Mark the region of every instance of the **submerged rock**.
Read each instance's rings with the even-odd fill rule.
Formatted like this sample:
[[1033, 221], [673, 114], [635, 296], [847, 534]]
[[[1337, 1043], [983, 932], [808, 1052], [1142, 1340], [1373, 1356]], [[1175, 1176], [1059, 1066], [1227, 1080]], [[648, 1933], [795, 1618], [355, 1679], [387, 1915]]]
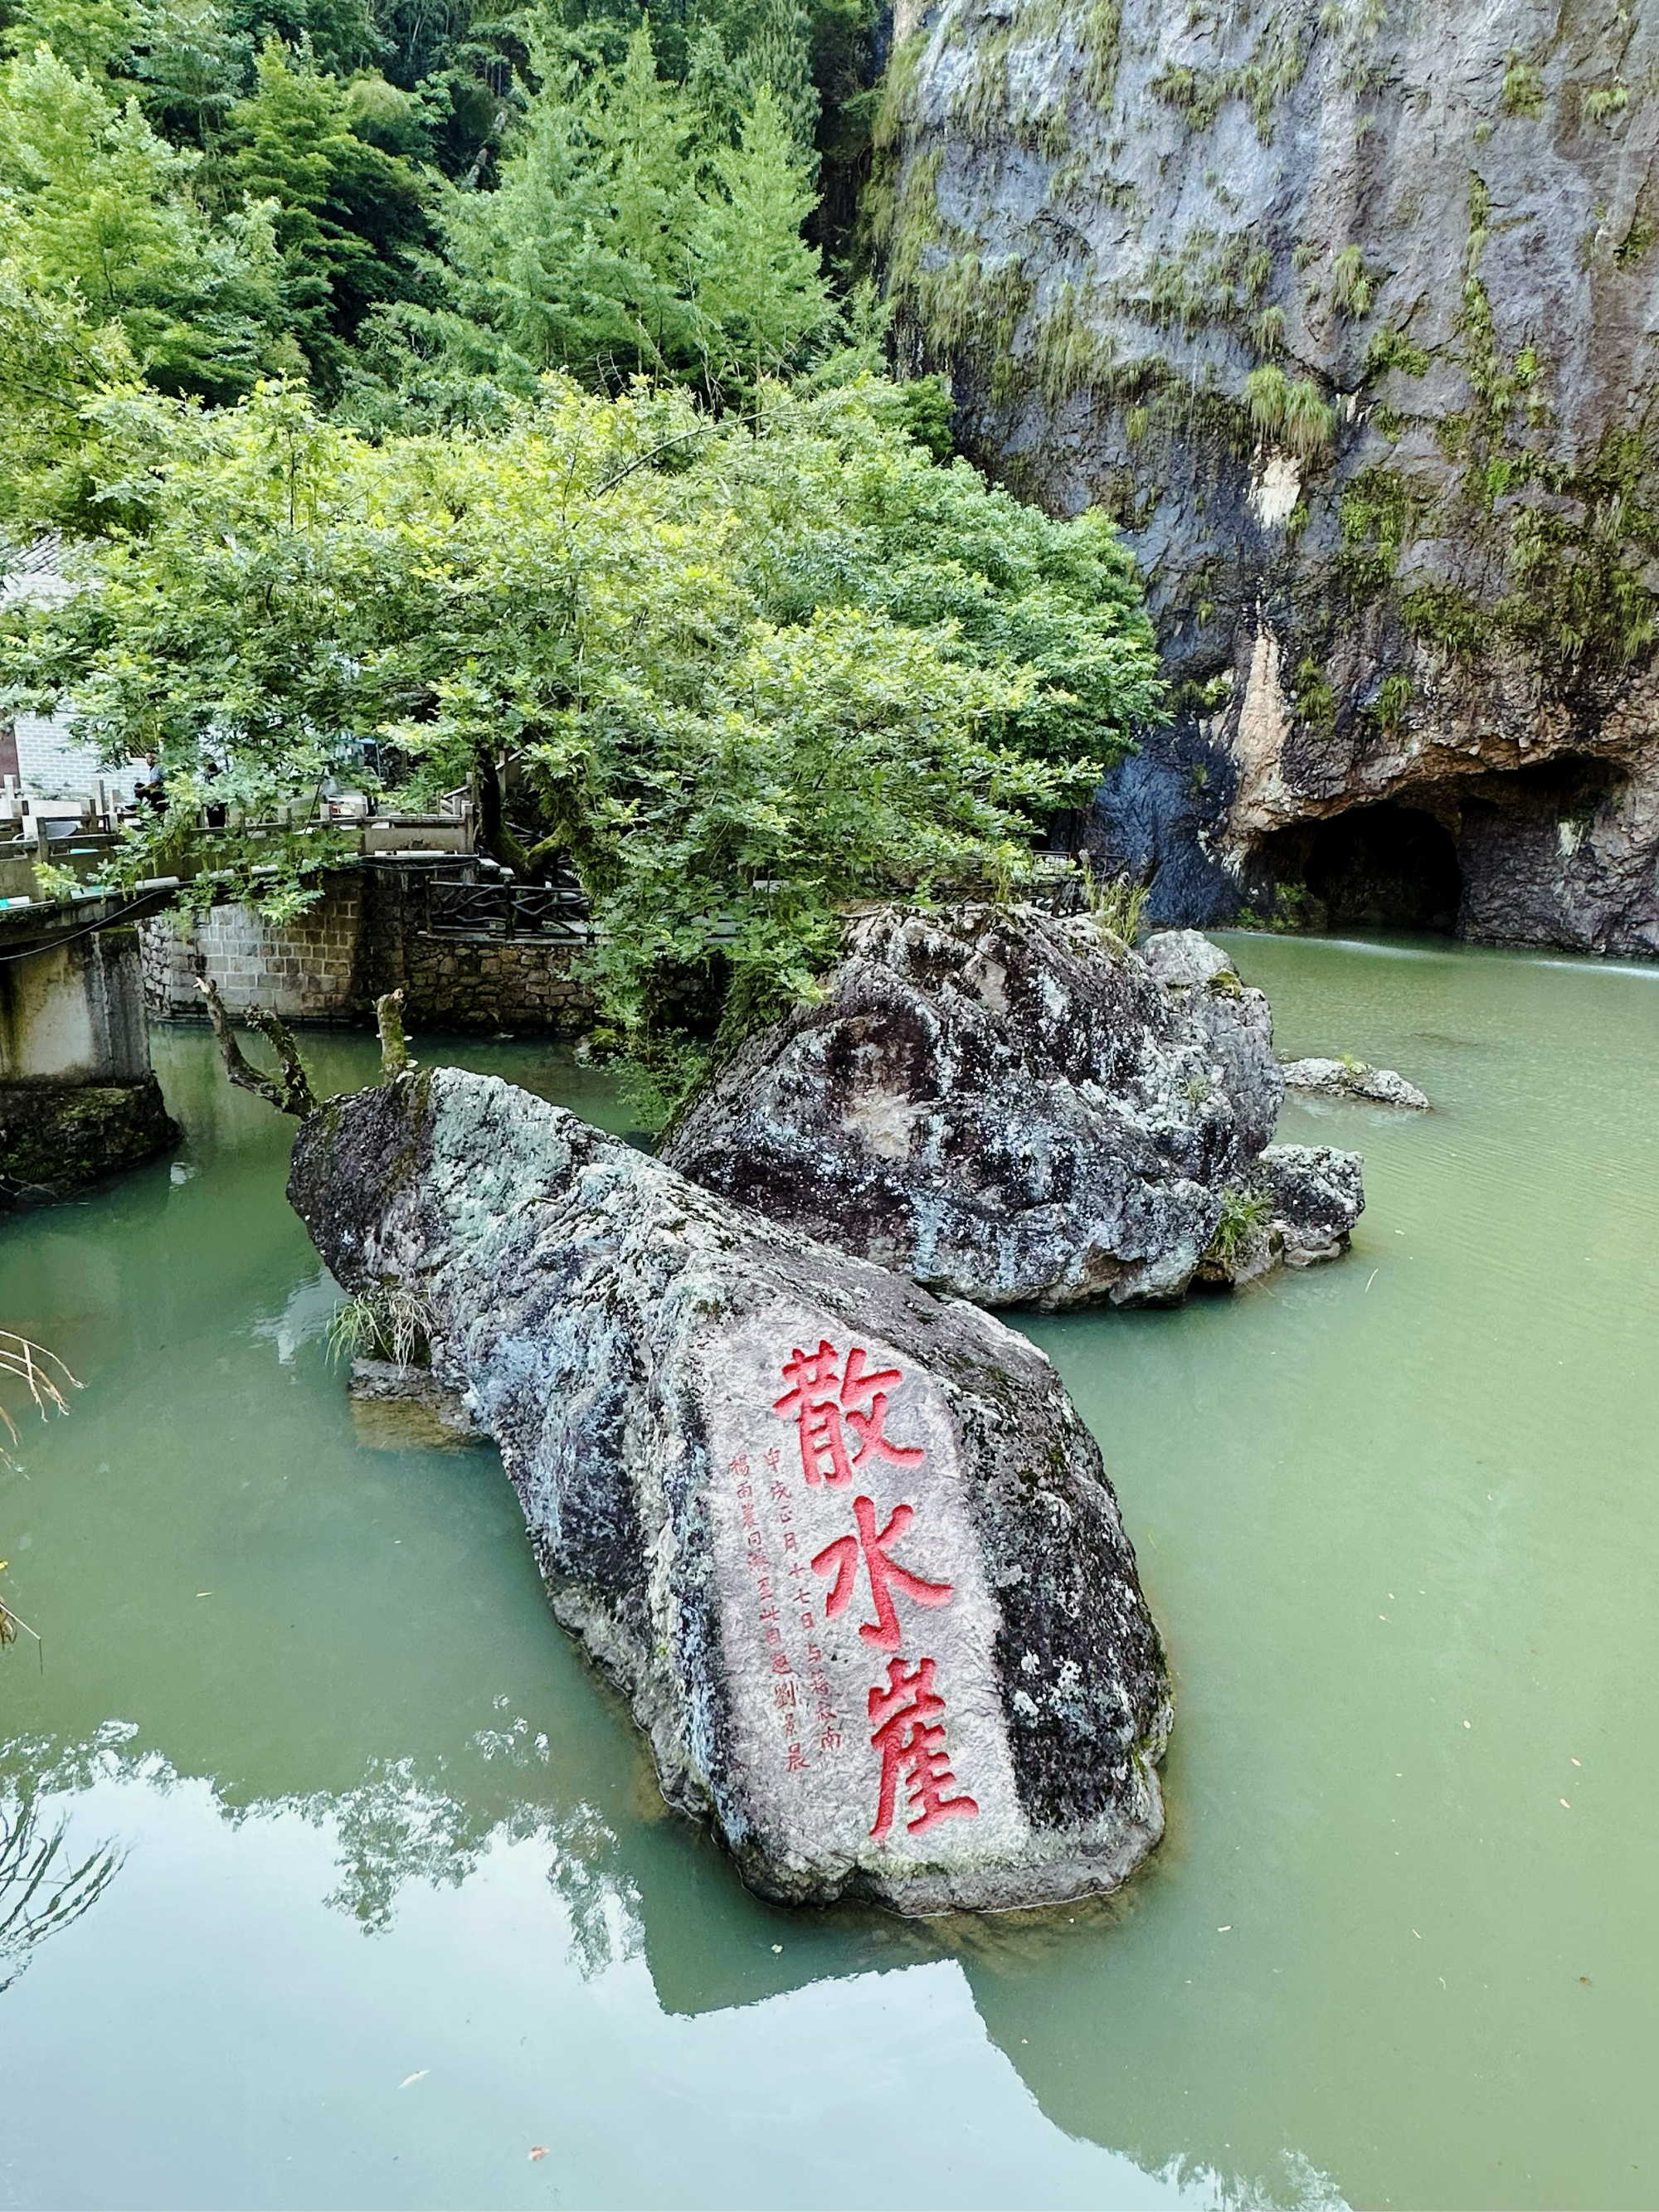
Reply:
[[[1088, 917], [988, 907], [933, 916], [890, 908], [860, 922], [820, 1004], [799, 1008], [744, 1046], [686, 1114], [665, 1147], [665, 1157], [705, 1188], [933, 1286], [990, 1306], [1025, 1303], [1054, 1309], [1104, 1297], [1118, 1304], [1177, 1298], [1196, 1277], [1243, 1280], [1278, 1257], [1261, 1164], [1284, 1093], [1267, 1000], [1243, 985], [1227, 955], [1192, 931], [1154, 936], [1138, 956]], [[1360, 1162], [1352, 1156], [1356, 1214]]]
[[453, 1449], [484, 1440], [459, 1392], [444, 1385], [428, 1366], [389, 1359], [360, 1358], [352, 1361], [349, 1392], [357, 1441], [376, 1449]]
[[1431, 1102], [1424, 1092], [1393, 1070], [1373, 1067], [1355, 1060], [1310, 1057], [1285, 1065], [1282, 1072], [1286, 1087], [1299, 1091], [1346, 1097], [1419, 1111], [1428, 1110]]
[[1030, 1905], [1115, 1887], [1158, 1840], [1164, 1820], [1157, 1772], [1171, 1717], [1164, 1659], [1098, 1451], [1043, 1354], [992, 1318], [739, 1210], [566, 1112], [494, 1079], [441, 1069], [330, 1103], [301, 1126], [289, 1193], [333, 1274], [352, 1291], [417, 1291], [427, 1303], [434, 1370], [499, 1445], [557, 1614], [629, 1692], [670, 1802], [711, 1820], [754, 1888], [787, 1902], [865, 1895], [909, 1911]]

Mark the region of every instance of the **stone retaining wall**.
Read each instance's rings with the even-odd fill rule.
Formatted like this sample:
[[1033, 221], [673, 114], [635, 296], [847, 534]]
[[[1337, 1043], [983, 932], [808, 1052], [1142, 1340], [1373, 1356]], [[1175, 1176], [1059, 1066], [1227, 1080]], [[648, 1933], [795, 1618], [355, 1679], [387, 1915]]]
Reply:
[[322, 899], [295, 922], [275, 928], [240, 906], [219, 907], [178, 935], [167, 916], [143, 925], [145, 1002], [154, 1018], [201, 1020], [203, 1005], [194, 981], [199, 956], [227, 1006], [236, 1011], [257, 1003], [288, 1021], [355, 1024], [368, 1018], [375, 995], [401, 986], [407, 995], [404, 1018], [410, 1026], [493, 1032], [502, 1029], [575, 1030], [586, 1026], [592, 998], [571, 975], [575, 948], [556, 941], [439, 937], [427, 934], [420, 890], [392, 870], [333, 873]]
[[322, 901], [293, 922], [276, 928], [240, 904], [218, 907], [204, 916], [191, 917], [186, 934], [175, 934], [174, 923], [186, 918], [163, 915], [143, 925], [145, 1001], [152, 1016], [168, 1019], [202, 1018], [202, 1002], [194, 981], [199, 956], [228, 1008], [239, 1011], [256, 1003], [292, 1022], [349, 1021], [364, 999], [368, 985], [362, 962], [364, 910], [362, 878], [352, 873], [331, 877]]

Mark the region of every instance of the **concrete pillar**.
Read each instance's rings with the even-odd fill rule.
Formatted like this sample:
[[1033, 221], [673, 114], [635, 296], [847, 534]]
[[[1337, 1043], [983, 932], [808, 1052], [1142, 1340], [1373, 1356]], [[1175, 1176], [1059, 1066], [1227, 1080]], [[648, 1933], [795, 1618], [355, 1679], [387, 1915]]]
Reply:
[[152, 1156], [179, 1139], [149, 1064], [137, 934], [131, 926], [88, 929], [88, 908], [41, 908], [9, 917], [0, 933], [0, 1207], [64, 1196], [118, 1168]]

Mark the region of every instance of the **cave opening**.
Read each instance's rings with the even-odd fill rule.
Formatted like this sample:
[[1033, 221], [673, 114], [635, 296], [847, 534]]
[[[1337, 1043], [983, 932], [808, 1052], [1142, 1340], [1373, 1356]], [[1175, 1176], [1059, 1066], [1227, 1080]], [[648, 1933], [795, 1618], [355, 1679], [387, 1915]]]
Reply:
[[1414, 806], [1386, 802], [1352, 810], [1268, 841], [1281, 849], [1261, 854], [1282, 884], [1297, 879], [1305, 887], [1306, 919], [1317, 927], [1354, 927], [1449, 933], [1456, 927], [1463, 887], [1457, 849], [1452, 836], [1435, 817]]

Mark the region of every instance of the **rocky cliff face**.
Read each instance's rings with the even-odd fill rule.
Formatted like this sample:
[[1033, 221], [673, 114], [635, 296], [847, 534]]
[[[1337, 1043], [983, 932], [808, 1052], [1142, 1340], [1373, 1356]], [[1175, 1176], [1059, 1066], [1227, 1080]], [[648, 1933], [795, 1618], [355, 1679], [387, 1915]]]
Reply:
[[1455, 926], [1468, 935], [1651, 956], [1659, 949], [1659, 685], [1653, 655], [1659, 538], [1651, 349], [1659, 317], [1659, 9], [1605, 0], [941, 0], [899, 45], [890, 72], [872, 204], [913, 358], [950, 371], [968, 447], [996, 473], [1055, 510], [1111, 507], [1145, 564], [1179, 712], [1103, 793], [1093, 842], [1152, 878], [1157, 919], [1218, 922], [1249, 907], [1287, 919]]

